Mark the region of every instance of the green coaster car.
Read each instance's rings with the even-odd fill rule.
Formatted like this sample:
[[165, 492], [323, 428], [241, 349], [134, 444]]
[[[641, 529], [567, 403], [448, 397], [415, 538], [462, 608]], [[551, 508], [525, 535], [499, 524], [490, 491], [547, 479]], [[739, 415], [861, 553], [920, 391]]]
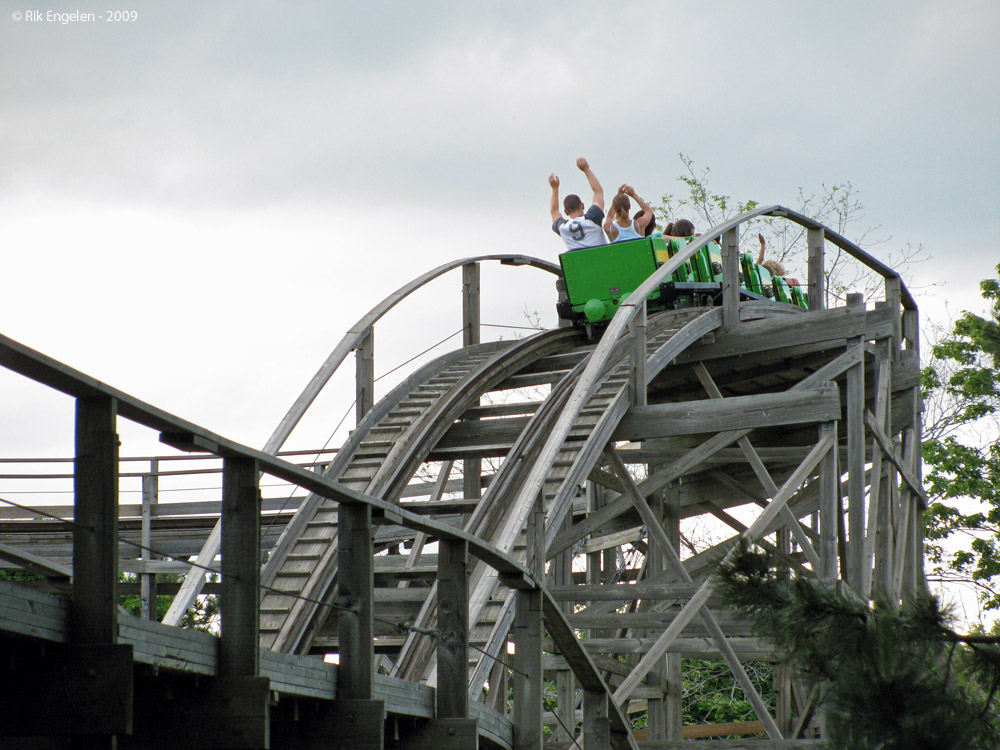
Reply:
[[[611, 320], [621, 303], [661, 265], [674, 256], [696, 238], [676, 238], [650, 237], [563, 252], [560, 256], [566, 298], [557, 304], [559, 316], [589, 330]], [[712, 241], [678, 268], [672, 275], [648, 296], [647, 305], [650, 312], [666, 309], [719, 304], [722, 290], [722, 258], [720, 246]], [[752, 254], [740, 255], [741, 297], [745, 299], [771, 299], [807, 307], [806, 295], [797, 287], [792, 288], [780, 277], [772, 278], [769, 272], [755, 263]]]

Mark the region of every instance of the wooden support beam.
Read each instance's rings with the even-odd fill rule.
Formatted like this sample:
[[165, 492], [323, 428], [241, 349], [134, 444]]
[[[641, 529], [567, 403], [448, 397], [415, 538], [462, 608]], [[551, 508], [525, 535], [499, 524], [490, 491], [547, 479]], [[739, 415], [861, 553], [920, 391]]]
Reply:
[[512, 637], [515, 647], [511, 680], [514, 692], [513, 715], [513, 750], [541, 750], [543, 737], [542, 730], [543, 691], [542, 678], [542, 592], [537, 590], [520, 590], [516, 592], [515, 613], [512, 631]]
[[[663, 632], [652, 647], [642, 658], [630, 674], [615, 691], [614, 698], [616, 704], [624, 701], [669, 648], [673, 642], [706, 604], [713, 591], [714, 581], [710, 577], [698, 590], [668, 627]], [[756, 542], [777, 516], [783, 506], [829, 450], [833, 447], [832, 438], [828, 435], [822, 437], [806, 458], [782, 486], [769, 504], [742, 536], [744, 540], [750, 543]], [[732, 555], [732, 550], [726, 556]]]
[[[151, 561], [153, 556], [150, 548], [152, 536], [152, 521], [158, 502], [158, 460], [152, 459], [150, 467], [150, 472], [142, 476], [141, 533], [140, 542], [142, 546], [140, 556], [143, 561]], [[141, 617], [146, 620], [155, 620], [157, 616], [157, 606], [156, 577], [154, 573], [140, 573], [140, 584]]]
[[74, 467], [75, 521], [73, 529], [73, 601], [71, 611], [71, 636], [76, 643], [110, 645], [117, 642], [118, 633], [116, 584], [118, 573], [118, 436], [116, 432], [117, 403], [115, 399], [103, 395], [76, 399], [75, 463]]
[[[605, 453], [614, 471], [629, 490], [629, 495], [649, 531], [651, 539], [654, 539], [674, 573], [685, 583], [693, 583], [693, 579], [684, 566], [676, 549], [665, 532], [660, 521], [653, 513], [613, 448], [608, 448]], [[709, 610], [699, 606], [698, 612], [737, 681], [758, 717], [763, 722], [769, 737], [780, 740], [782, 734], [759, 694], [749, 678], [715, 618]], [[616, 701], [628, 698], [629, 694], [620, 689], [615, 693]], [[652, 660], [640, 679], [657, 666]], [[701, 588], [692, 600], [702, 593]]]
[[[866, 393], [863, 361], [851, 368], [847, 374], [846, 397], [847, 404], [848, 496], [847, 582], [856, 591], [860, 593], [864, 560], [865, 513], [865, 436], [863, 416]], [[864, 303], [861, 294], [849, 294], [848, 307], [863, 307]], [[863, 349], [863, 340], [859, 337], [851, 339], [848, 344], [849, 348]]]
[[480, 289], [480, 263], [468, 263], [462, 266], [462, 293], [463, 347], [473, 346], [480, 343], [480, 318], [481, 314]]
[[438, 719], [468, 719], [468, 636], [469, 622], [468, 599], [468, 544], [462, 540], [443, 540], [439, 542], [437, 590], [438, 629], [441, 635], [437, 650], [437, 670], [438, 680], [436, 694]]
[[256, 677], [259, 673], [259, 608], [261, 551], [260, 546], [258, 468], [254, 459], [228, 457], [223, 459], [222, 514], [222, 594], [220, 600], [221, 630], [219, 648], [219, 675], [229, 677]]
[[356, 418], [356, 424], [360, 424], [364, 416], [374, 406], [374, 327], [369, 327], [355, 349], [356, 365], [356, 400], [355, 404]]
[[[746, 436], [739, 438], [738, 444], [743, 452], [769, 497], [773, 497], [777, 493], [778, 488], [757, 452]], [[820, 560], [799, 521], [786, 505], [780, 514], [815, 571], [819, 568]], [[721, 400], [723, 396], [704, 364], [699, 362], [694, 365], [696, 375], [712, 399]], [[827, 417], [826, 421], [836, 419], [840, 411], [839, 389], [832, 383], [826, 384], [835, 392], [837, 405], [834, 413]]]
[[613, 440], [637, 440], [662, 437], [736, 430], [750, 430], [760, 427], [774, 427], [783, 425], [822, 422], [839, 418], [841, 409], [838, 389], [834, 383], [822, 383], [813, 388], [786, 392], [633, 407], [626, 413], [613, 434]]
[[[467, 347], [479, 344], [481, 340], [481, 329], [480, 325], [481, 309], [480, 280], [480, 264], [470, 263], [462, 266], [462, 311], [463, 329], [462, 346]], [[481, 458], [468, 458], [463, 460], [463, 476], [464, 498], [469, 499], [477, 499], [481, 497], [481, 484], [482, 462]]]
[[630, 405], [635, 406], [644, 406], [647, 402], [647, 377], [646, 373], [647, 355], [646, 351], [647, 333], [647, 308], [644, 300], [629, 325], [629, 385]]
[[609, 716], [609, 696], [605, 691], [585, 690], [583, 702], [583, 718], [582, 735], [584, 748], [609, 748], [611, 744], [611, 724]]
[[[820, 466], [819, 497], [820, 532], [821, 539], [819, 552], [821, 560], [821, 565], [817, 573], [822, 580], [836, 580], [838, 576], [838, 540], [840, 497], [840, 474], [838, 466], [838, 450], [831, 450], [823, 459]], [[837, 446], [837, 422], [820, 425], [820, 439], [830, 439]]]
[[373, 635], [373, 605], [374, 583], [371, 514], [371, 507], [365, 504], [341, 501], [338, 508], [338, 627], [340, 667], [338, 674], [338, 700], [369, 700], [373, 698], [373, 676], [374, 658]]
[[722, 327], [725, 331], [734, 332], [740, 322], [739, 305], [739, 232], [738, 226], [726, 232], [722, 239], [723, 288], [722, 295], [723, 321]]
[[764, 360], [774, 358], [774, 353], [821, 344], [831, 347], [844, 344], [848, 339], [861, 336], [864, 340], [876, 340], [892, 334], [892, 316], [890, 310], [866, 311], [862, 304], [855, 307], [843, 307], [813, 312], [809, 315], [792, 314], [758, 320], [741, 322], [739, 332], [719, 331], [712, 343], [694, 344], [676, 356], [676, 361], [681, 364], [735, 356], [742, 356], [744, 365], [749, 357], [760, 355]]
[[809, 310], [819, 310], [825, 307], [826, 284], [825, 271], [824, 230], [820, 228], [809, 228], [807, 232], [808, 254], [808, 284]]
[[918, 480], [911, 472], [909, 466], [896, 452], [891, 441], [870, 411], [866, 411], [864, 417], [865, 424], [872, 433], [874, 438], [886, 459], [892, 463], [896, 468], [907, 485], [908, 491], [914, 493], [926, 508], [928, 501], [925, 491]]

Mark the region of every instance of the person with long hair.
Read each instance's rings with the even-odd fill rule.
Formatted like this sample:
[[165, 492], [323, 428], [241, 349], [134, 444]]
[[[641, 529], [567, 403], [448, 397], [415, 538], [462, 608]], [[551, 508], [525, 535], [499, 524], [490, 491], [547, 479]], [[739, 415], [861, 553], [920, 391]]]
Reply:
[[[646, 202], [636, 194], [633, 188], [627, 184], [622, 184], [612, 202], [611, 207], [603, 226], [609, 242], [623, 241], [641, 238], [648, 235], [647, 228], [653, 223], [653, 212]], [[634, 199], [641, 209], [640, 213], [634, 218], [630, 217], [631, 205], [630, 198]]]

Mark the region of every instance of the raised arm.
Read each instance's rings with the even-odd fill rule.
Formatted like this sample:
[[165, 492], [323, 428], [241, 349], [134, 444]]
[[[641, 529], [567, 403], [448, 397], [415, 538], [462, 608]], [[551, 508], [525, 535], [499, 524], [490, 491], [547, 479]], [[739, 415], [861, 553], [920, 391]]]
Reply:
[[626, 184], [621, 186], [619, 191], [624, 193], [636, 201], [642, 212], [640, 216], [636, 220], [640, 233], [644, 233], [646, 228], [653, 219], [653, 212], [650, 206], [639, 196], [635, 192], [633, 188]]
[[766, 247], [766, 242], [764, 237], [762, 233], [758, 233], [758, 237], [760, 245], [760, 249], [757, 261], [758, 265], [763, 264]]
[[552, 190], [550, 202], [550, 214], [553, 222], [560, 218], [561, 215], [559, 205], [559, 188], [560, 182], [558, 176], [553, 173], [547, 179]]
[[605, 207], [605, 202], [603, 189], [598, 179], [591, 169], [587, 160], [583, 157], [579, 157], [576, 162], [579, 169], [583, 171], [593, 192], [593, 196], [592, 203], [596, 205], [603, 211]]

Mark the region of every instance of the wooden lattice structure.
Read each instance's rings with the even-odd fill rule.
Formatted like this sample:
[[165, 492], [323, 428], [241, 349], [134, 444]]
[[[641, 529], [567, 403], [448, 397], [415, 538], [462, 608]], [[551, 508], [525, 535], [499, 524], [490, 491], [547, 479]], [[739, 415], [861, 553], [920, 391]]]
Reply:
[[[864, 598], [878, 590], [902, 602], [922, 588], [919, 365], [917, 307], [897, 274], [836, 233], [782, 207], [771, 206], [735, 217], [665, 264], [625, 302], [597, 342], [567, 327], [512, 341], [479, 342], [479, 268], [488, 261], [558, 273], [553, 264], [518, 255], [465, 258], [427, 273], [380, 303], [348, 332], [260, 451], [242, 446], [116, 390], [8, 339], [0, 339], [0, 364], [76, 398], [75, 503], [44, 519], [9, 513], [0, 526], [0, 557], [43, 575], [47, 586], [70, 597], [11, 582], [0, 586], [0, 646], [7, 657], [2, 747], [458, 748], [625, 747], [809, 747], [822, 745], [817, 686], [801, 685], [782, 664], [775, 669], [776, 706], [766, 706], [741, 664], [777, 658], [714, 594], [713, 571], [740, 537], [775, 547], [790, 566], [821, 579], [841, 579]], [[222, 500], [195, 522], [167, 524], [168, 507], [151, 510], [157, 482], [150, 477], [142, 505], [127, 511], [118, 501], [119, 461], [115, 429], [120, 416], [158, 431], [168, 445], [221, 458]], [[386, 396], [374, 401], [374, 326], [385, 313], [431, 280], [453, 269], [462, 269], [463, 346], [416, 369]], [[772, 216], [804, 226], [809, 242], [808, 311], [768, 301], [739, 301], [739, 226], [758, 216]], [[681, 720], [681, 659], [692, 656], [725, 660], [754, 708], [764, 740], [685, 740]], [[334, 458], [313, 471], [276, 454], [325, 384], [352, 351], [357, 354], [357, 427]], [[649, 292], [713, 236], [723, 238], [723, 305], [646, 313]], [[137, 571], [147, 596], [157, 571], [178, 570], [178, 563], [150, 560], [149, 548], [196, 559], [162, 623], [120, 613], [118, 571]], [[851, 257], [884, 278], [884, 298], [825, 308], [827, 248]], [[222, 619], [218, 636], [175, 626], [206, 586], [206, 568], [219, 571]], [[682, 553], [681, 526], [703, 517], [728, 531], [696, 554]], [[260, 499], [261, 474], [280, 478], [308, 494], [278, 508]], [[527, 389], [538, 396], [501, 402], [489, 397]], [[630, 713], [647, 717], [642, 732], [633, 731]]]

